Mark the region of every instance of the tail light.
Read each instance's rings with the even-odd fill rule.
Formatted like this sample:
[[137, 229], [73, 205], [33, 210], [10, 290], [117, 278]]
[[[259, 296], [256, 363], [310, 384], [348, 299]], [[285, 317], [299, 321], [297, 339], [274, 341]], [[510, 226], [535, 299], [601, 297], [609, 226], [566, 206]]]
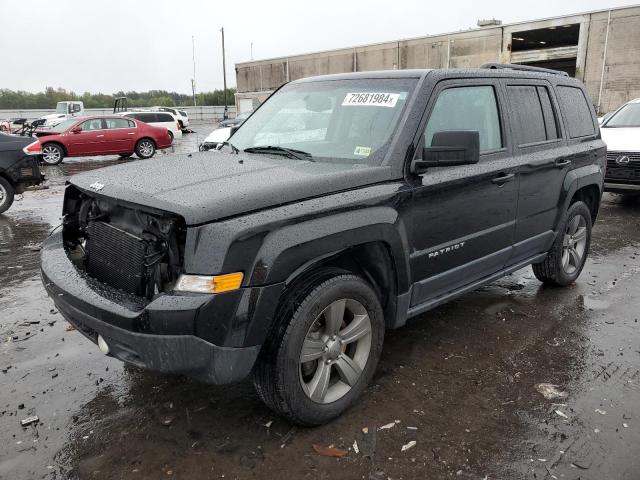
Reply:
[[23, 148], [23, 152], [28, 155], [38, 155], [42, 154], [42, 147], [39, 141], [37, 140]]
[[178, 121], [176, 124], [178, 131], [180, 130], [180, 125]]

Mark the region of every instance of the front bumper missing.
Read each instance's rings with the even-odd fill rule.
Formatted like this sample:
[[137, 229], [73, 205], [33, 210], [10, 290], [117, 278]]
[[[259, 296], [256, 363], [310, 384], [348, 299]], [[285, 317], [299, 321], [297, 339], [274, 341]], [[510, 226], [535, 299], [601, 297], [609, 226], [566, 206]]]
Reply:
[[110, 355], [128, 363], [159, 372], [183, 374], [214, 384], [227, 384], [242, 380], [250, 374], [260, 349], [259, 345], [239, 348], [217, 346], [195, 335], [173, 334], [152, 334], [135, 331], [135, 327], [141, 320], [154, 322], [154, 316], [160, 317], [163, 324], [171, 324], [172, 319], [181, 324], [185, 318], [194, 317], [208, 297], [202, 295], [192, 296], [172, 296], [170, 301], [159, 302], [160, 306], [171, 304], [171, 310], [157, 310], [158, 305], [139, 303], [133, 296], [108, 294], [103, 285], [80, 273], [69, 260], [63, 248], [61, 234], [57, 232], [44, 242], [41, 254], [41, 274], [45, 289], [62, 315], [83, 334], [96, 344], [100, 334], [109, 345]]

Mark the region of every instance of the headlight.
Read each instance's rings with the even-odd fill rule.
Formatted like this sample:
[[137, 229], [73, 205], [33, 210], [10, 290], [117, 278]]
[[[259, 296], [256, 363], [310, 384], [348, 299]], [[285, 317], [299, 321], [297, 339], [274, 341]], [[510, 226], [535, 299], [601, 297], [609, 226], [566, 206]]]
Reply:
[[179, 277], [174, 290], [181, 292], [206, 293], [221, 293], [239, 289], [243, 279], [243, 272], [237, 272], [228, 274], [212, 276], [192, 275], [186, 275], [184, 274]]

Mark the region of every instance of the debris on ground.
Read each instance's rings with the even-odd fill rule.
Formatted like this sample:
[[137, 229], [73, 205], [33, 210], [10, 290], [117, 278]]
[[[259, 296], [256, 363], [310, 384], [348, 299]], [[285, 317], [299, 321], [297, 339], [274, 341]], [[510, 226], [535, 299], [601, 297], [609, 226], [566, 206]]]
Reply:
[[599, 414], [602, 415], [607, 415], [607, 412], [604, 410], [598, 408], [594, 410], [594, 412]]
[[542, 395], [543, 395], [545, 399], [550, 400], [561, 398], [566, 398], [568, 395], [568, 393], [560, 390], [558, 386], [553, 384], [547, 383], [540, 383], [535, 385], [535, 389]]
[[311, 445], [315, 451], [321, 456], [334, 457], [339, 458], [345, 456], [348, 452], [344, 450], [331, 446], [327, 447], [323, 447], [316, 444]]
[[76, 330], [75, 326], [74, 326], [70, 324], [70, 325], [67, 326], [66, 330], [67, 332]]
[[359, 449], [357, 441], [358, 440], [354, 440], [353, 447], [354, 452], [357, 454], [359, 453]]
[[401, 447], [401, 452], [404, 452], [414, 447], [417, 443], [415, 440], [413, 440], [409, 442]]
[[283, 438], [281, 442], [280, 448], [284, 448], [296, 432], [297, 429], [294, 425], [287, 433]]
[[175, 418], [176, 417], [170, 416], [165, 416], [161, 421], [162, 425], [167, 426], [169, 426], [174, 422]]
[[382, 430], [389, 429], [393, 427], [397, 424], [400, 423], [400, 420], [395, 420], [395, 421], [384, 425], [378, 428], [378, 430]]
[[39, 417], [37, 415], [33, 415], [21, 420], [21, 425], [23, 426], [27, 426], [31, 424], [36, 423], [39, 421]]
[[555, 413], [561, 417], [565, 419], [567, 419], [569, 418], [566, 414], [559, 410], [555, 410]]

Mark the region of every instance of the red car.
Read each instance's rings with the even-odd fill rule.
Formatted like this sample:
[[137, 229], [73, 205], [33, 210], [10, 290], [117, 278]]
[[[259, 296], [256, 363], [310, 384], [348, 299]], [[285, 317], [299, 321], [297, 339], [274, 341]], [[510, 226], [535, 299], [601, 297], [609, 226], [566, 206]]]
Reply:
[[140, 158], [144, 159], [151, 158], [155, 153], [156, 149], [168, 148], [173, 141], [167, 129], [152, 126], [140, 121], [121, 117], [96, 116], [90, 117], [74, 118], [63, 122], [47, 130], [39, 130], [35, 132], [42, 145], [42, 161], [49, 165], [55, 165], [61, 163], [64, 157], [70, 157], [104, 155], [119, 155], [123, 157], [130, 156], [134, 153]]

